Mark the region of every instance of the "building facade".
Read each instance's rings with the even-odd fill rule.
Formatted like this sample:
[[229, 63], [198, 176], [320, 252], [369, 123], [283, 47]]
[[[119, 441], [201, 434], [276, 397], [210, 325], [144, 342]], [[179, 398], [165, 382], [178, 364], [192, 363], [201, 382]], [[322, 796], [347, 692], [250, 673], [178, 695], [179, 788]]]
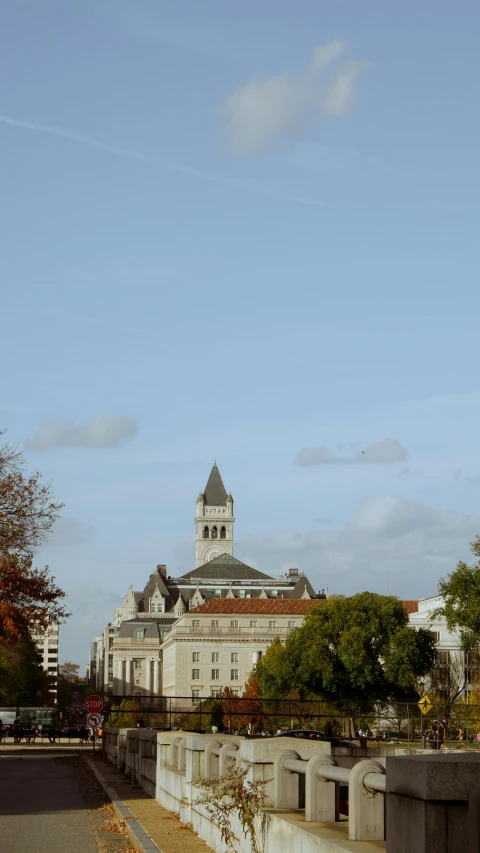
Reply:
[[[216, 463], [212, 469], [205, 488], [196, 501], [195, 528], [195, 566], [178, 577], [169, 576], [166, 564], [159, 564], [141, 591], [135, 591], [132, 585], [127, 592], [122, 607], [117, 609], [112, 620], [98, 637], [94, 638], [95, 649], [94, 682], [98, 690], [109, 685], [116, 697], [139, 694], [158, 696], [164, 691], [163, 647], [169, 633], [191, 610], [216, 601], [309, 601], [326, 597], [324, 593], [316, 593], [305, 574], [295, 567], [276, 578], [247, 565], [234, 557], [234, 529], [233, 498], [225, 488]], [[168, 678], [172, 684], [171, 667], [169, 663]], [[175, 677], [172, 682], [179, 686], [180, 682]], [[273, 631], [269, 641], [276, 635]]]
[[57, 692], [58, 668], [58, 657], [59, 629], [58, 625], [49, 625], [45, 631], [36, 632], [32, 632], [32, 638], [41, 657], [41, 662], [44, 670], [53, 680], [54, 686], [51, 691], [56, 702]]
[[195, 702], [203, 698], [216, 696], [222, 688], [229, 688], [232, 694], [240, 696], [251, 671], [263, 655], [274, 638], [279, 638], [284, 644], [290, 632], [301, 626], [312, 605], [318, 604], [318, 599], [241, 599], [225, 598], [212, 600], [190, 611], [177, 621], [166, 635], [162, 646], [163, 668], [163, 696], [184, 697]]

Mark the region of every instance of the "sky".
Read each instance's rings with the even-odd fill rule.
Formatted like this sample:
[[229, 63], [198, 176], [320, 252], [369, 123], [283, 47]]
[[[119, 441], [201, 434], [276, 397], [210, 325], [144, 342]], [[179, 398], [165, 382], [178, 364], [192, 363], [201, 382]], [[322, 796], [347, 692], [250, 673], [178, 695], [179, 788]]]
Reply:
[[367, 590], [413, 599], [436, 594], [438, 580], [469, 555], [469, 543], [480, 530], [478, 208], [480, 115], [478, 102], [480, 9], [472, 2], [421, 2], [270, 0], [160, 2], [156, 0], [18, 0], [0, 9], [0, 266], [2, 337], [0, 427], [25, 451], [27, 468], [40, 471], [65, 509], [52, 537], [35, 560], [48, 566], [67, 593], [72, 616], [60, 633], [60, 661], [87, 662], [91, 637], [101, 631], [131, 584], [141, 590], [159, 562], [175, 577], [194, 567], [194, 504], [215, 459], [236, 504], [235, 556], [275, 576], [291, 566], [305, 571], [315, 588], [346, 594]]

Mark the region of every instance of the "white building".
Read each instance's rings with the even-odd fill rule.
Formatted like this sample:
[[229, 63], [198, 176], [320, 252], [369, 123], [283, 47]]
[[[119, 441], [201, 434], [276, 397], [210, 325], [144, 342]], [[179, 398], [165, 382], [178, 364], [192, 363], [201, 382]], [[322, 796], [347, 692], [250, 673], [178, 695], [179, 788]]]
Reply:
[[32, 638], [42, 659], [42, 664], [44, 671], [48, 673], [54, 680], [55, 687], [51, 691], [56, 701], [57, 691], [58, 667], [58, 655], [59, 629], [58, 625], [49, 625], [45, 631], [36, 632], [32, 632]]
[[458, 632], [450, 633], [445, 620], [443, 617], [436, 617], [432, 622], [431, 618], [434, 611], [443, 606], [443, 599], [439, 596], [434, 596], [421, 599], [416, 602], [408, 602], [409, 604], [416, 605], [416, 609], [409, 613], [409, 621], [412, 626], [418, 628], [424, 628], [431, 631], [434, 635], [436, 642], [438, 651], [458, 651], [460, 647], [460, 636]]
[[181, 697], [194, 700], [217, 695], [222, 688], [229, 688], [233, 695], [241, 695], [250, 672], [276, 637], [284, 643], [290, 632], [301, 625], [312, 605], [318, 604], [318, 599], [246, 599], [224, 598], [212, 600], [187, 613], [177, 621], [166, 635], [161, 649], [163, 658], [163, 695]]

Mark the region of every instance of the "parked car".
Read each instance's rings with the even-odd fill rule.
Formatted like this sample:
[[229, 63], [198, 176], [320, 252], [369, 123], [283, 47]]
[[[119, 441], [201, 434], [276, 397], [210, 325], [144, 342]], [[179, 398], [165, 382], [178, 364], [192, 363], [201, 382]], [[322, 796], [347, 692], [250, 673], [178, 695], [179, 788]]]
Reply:
[[273, 736], [278, 737], [292, 737], [304, 739], [329, 740], [323, 733], [317, 730], [301, 729], [290, 729], [282, 732], [278, 732]]

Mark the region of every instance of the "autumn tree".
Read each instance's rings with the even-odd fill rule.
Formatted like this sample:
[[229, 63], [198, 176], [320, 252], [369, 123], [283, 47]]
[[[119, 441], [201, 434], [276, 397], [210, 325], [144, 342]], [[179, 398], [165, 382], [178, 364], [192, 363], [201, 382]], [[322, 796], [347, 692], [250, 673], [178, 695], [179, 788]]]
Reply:
[[480, 536], [477, 535], [474, 541], [470, 543], [471, 552], [478, 559], [470, 566], [464, 561], [459, 561], [455, 570], [446, 578], [442, 578], [438, 584], [438, 591], [444, 602], [442, 606], [436, 610], [432, 617], [445, 617], [450, 633], [459, 631], [462, 649], [467, 652], [478, 646], [480, 639]]
[[300, 699], [305, 700], [318, 698], [347, 708], [350, 703], [360, 705], [377, 700], [395, 699], [400, 702], [418, 698], [416, 679], [431, 670], [434, 660], [435, 644], [431, 633], [425, 629], [416, 630], [409, 625], [407, 615], [400, 600], [392, 596], [385, 596], [364, 592], [350, 597], [320, 602], [309, 611], [302, 626], [291, 632], [284, 647], [280, 642], [274, 642], [257, 665], [254, 673], [259, 682], [262, 696], [286, 696], [292, 690], [297, 690]]
[[32, 629], [41, 630], [51, 623], [59, 623], [67, 614], [61, 602], [65, 595], [49, 574], [48, 567], [40, 569], [33, 567], [33, 556], [35, 551], [48, 537], [63, 505], [53, 498], [50, 485], [43, 483], [40, 473], [25, 474], [25, 458], [13, 445], [5, 444], [0, 450], [0, 641], [9, 641], [25, 635], [25, 631]]

